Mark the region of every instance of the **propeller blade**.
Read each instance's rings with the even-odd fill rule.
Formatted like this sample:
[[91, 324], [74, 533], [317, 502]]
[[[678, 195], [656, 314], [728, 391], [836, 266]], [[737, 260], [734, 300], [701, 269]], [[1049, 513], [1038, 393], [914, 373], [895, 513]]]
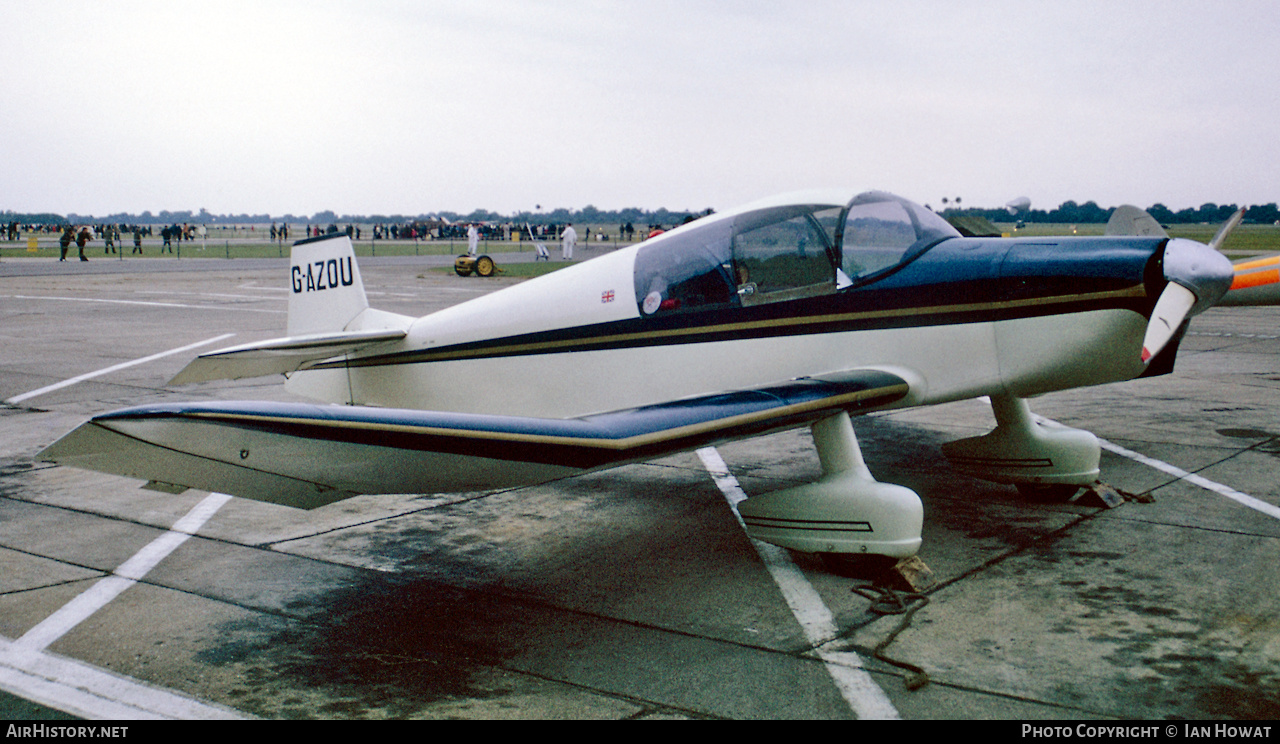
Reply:
[[1209, 247], [1220, 251], [1222, 244], [1233, 230], [1239, 225], [1243, 218], [1245, 211], [1242, 207], [1234, 213], [1219, 229], [1209, 244]]
[[[1172, 239], [1167, 242], [1162, 260], [1167, 284], [1154, 306], [1143, 342], [1142, 363], [1147, 363], [1164, 349], [1182, 324], [1191, 314], [1201, 312], [1217, 303], [1228, 291], [1235, 277], [1235, 268], [1219, 249], [1231, 232], [1242, 220], [1245, 211], [1241, 208], [1227, 220], [1208, 245], [1184, 239]], [[1154, 234], [1143, 231], [1148, 222], [1163, 231], [1150, 215], [1136, 208], [1126, 206], [1117, 209], [1108, 225], [1107, 234]]]
[[1197, 301], [1196, 295], [1190, 290], [1177, 283], [1170, 282], [1160, 296], [1153, 310], [1143, 342], [1142, 363], [1147, 363], [1164, 349]]

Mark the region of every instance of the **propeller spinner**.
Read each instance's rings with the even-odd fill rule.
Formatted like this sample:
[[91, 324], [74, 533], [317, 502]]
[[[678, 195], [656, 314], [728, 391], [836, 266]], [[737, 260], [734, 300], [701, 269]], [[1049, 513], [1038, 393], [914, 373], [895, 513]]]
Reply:
[[[1163, 260], [1164, 276], [1168, 283], [1154, 307], [1143, 342], [1142, 360], [1145, 364], [1162, 351], [1186, 319], [1211, 307], [1221, 299], [1231, 287], [1234, 277], [1234, 265], [1218, 250], [1226, 238], [1243, 217], [1243, 210], [1239, 210], [1225, 223], [1208, 245], [1187, 239], [1173, 238], [1166, 244]], [[1109, 223], [1108, 234], [1114, 234]], [[1135, 224], [1142, 224], [1144, 220], [1138, 219]]]

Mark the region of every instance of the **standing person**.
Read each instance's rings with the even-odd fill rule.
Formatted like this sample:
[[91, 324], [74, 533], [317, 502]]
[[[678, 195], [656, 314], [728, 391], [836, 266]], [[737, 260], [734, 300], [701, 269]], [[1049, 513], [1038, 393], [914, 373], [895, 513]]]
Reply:
[[74, 227], [69, 225], [64, 230], [59, 241], [61, 251], [59, 261], [65, 261], [67, 252], [70, 244], [74, 239]]
[[571, 223], [568, 223], [562, 234], [562, 260], [572, 260], [573, 256], [573, 251], [576, 245], [577, 239], [577, 235]]
[[478, 243], [479, 237], [478, 230], [475, 224], [471, 224], [468, 228], [467, 232], [468, 242], [468, 255], [473, 257], [477, 255], [478, 251]]
[[76, 236], [76, 241], [79, 251], [79, 260], [86, 261], [90, 260], [84, 254], [84, 249], [86, 245], [92, 238], [92, 234], [87, 226], [82, 226]]
[[135, 225], [133, 229], [133, 253], [142, 254], [142, 241], [141, 228]]
[[114, 228], [111, 226], [107, 226], [103, 231], [105, 241], [104, 254], [105, 255], [117, 252], [116, 251]]

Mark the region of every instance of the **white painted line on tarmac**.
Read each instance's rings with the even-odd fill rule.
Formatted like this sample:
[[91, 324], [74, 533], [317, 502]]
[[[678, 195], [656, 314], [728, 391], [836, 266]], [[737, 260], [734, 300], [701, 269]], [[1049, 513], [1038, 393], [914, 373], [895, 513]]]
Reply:
[[133, 366], [144, 364], [165, 357], [184, 352], [221, 341], [234, 336], [234, 333], [227, 333], [203, 341], [116, 365], [85, 374], [6, 399], [5, 403], [15, 405], [31, 398], [61, 389], [80, 382]]
[[193, 699], [176, 692], [151, 685], [55, 654], [15, 648], [12, 641], [0, 637], [0, 689], [39, 704], [90, 720], [222, 720], [247, 718], [243, 713]]
[[[168, 290], [136, 290], [135, 293], [139, 295], [161, 295], [189, 297], [193, 296], [204, 298], [229, 299], [243, 299], [257, 301], [271, 300], [274, 298], [257, 295], [251, 295], [208, 292], [183, 292]], [[113, 301], [116, 302], [128, 302], [126, 301]]]
[[1183, 480], [1226, 497], [1244, 506], [1276, 519], [1280, 519], [1280, 508], [1257, 498], [1189, 472], [1170, 464], [1154, 459], [1099, 438], [1100, 446], [1114, 453], [1174, 476], [1179, 479]]
[[172, 692], [48, 653], [47, 647], [135, 584], [204, 525], [232, 497], [212, 492], [175, 523], [173, 527], [120, 565], [111, 575], [100, 580], [15, 640], [0, 639], [0, 688], [47, 706], [90, 718], [128, 718], [132, 717], [196, 719], [242, 717], [233, 711], [199, 702]]
[[[901, 717], [884, 692], [865, 669], [860, 658], [854, 651], [825, 651], [823, 646], [838, 637], [839, 631], [830, 610], [784, 549], [751, 538], [754, 546], [784, 597], [810, 644], [815, 647], [827, 670], [843, 696], [860, 720], [895, 720]], [[697, 451], [698, 456], [728, 502], [740, 525], [745, 527], [737, 505], [747, 497], [715, 448], [709, 447]]]
[[256, 308], [247, 308], [234, 305], [199, 305], [180, 303], [133, 300], [120, 300], [74, 297], [9, 295], [10, 299], [37, 300], [47, 300], [63, 302], [77, 302], [132, 305], [140, 305], [144, 306], [206, 310], [221, 310], [277, 314], [285, 314], [287, 310], [276, 310]]
[[118, 567], [112, 575], [100, 580], [13, 642], [13, 647], [18, 650], [41, 651], [144, 577], [155, 566], [189, 538], [232, 497], [226, 494], [212, 493], [176, 522], [172, 529], [158, 537]]

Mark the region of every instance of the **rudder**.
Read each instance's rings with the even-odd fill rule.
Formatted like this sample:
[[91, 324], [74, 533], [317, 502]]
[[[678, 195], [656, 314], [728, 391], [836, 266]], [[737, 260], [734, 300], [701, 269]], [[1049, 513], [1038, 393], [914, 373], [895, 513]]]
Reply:
[[290, 290], [288, 309], [287, 334], [293, 336], [344, 330], [368, 305], [350, 237], [343, 233], [297, 241], [291, 249]]

